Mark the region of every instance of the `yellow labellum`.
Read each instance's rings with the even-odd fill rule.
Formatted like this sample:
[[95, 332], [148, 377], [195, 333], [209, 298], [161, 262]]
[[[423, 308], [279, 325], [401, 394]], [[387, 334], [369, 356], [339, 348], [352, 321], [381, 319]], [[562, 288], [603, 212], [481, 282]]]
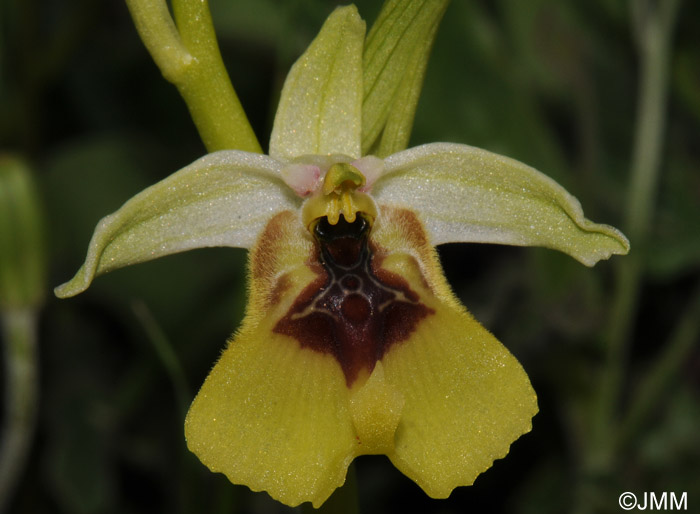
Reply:
[[[246, 484], [292, 506], [308, 500], [318, 507], [343, 482], [348, 465], [357, 455], [385, 453], [399, 469], [435, 497], [447, 497], [454, 487], [469, 484], [496, 459], [505, 456], [512, 442], [531, 428], [530, 419], [537, 411], [536, 400], [528, 379], [517, 360], [456, 302], [446, 283], [435, 254], [418, 219], [408, 210], [384, 208], [368, 236], [367, 248], [372, 251], [365, 276], [359, 270], [342, 275], [332, 261], [332, 237], [325, 233], [311, 239], [294, 221], [294, 212], [284, 212], [270, 220], [251, 256], [251, 303], [244, 323], [208, 377], [188, 413], [186, 424], [187, 444], [211, 470], [225, 473], [232, 482]], [[314, 301], [336, 287], [336, 280], [350, 289], [322, 299], [338, 305], [337, 320]], [[326, 326], [333, 328], [338, 346], [327, 346], [322, 336]], [[352, 353], [343, 353], [344, 330], [351, 334]], [[394, 297], [380, 305], [371, 302], [390, 289]], [[354, 316], [363, 309], [363, 300], [370, 306], [371, 317]], [[362, 284], [356, 291], [347, 279], [355, 277]], [[382, 319], [381, 331], [371, 331], [376, 319]], [[317, 331], [294, 330], [296, 326], [317, 327]], [[364, 336], [353, 340], [353, 332]]]

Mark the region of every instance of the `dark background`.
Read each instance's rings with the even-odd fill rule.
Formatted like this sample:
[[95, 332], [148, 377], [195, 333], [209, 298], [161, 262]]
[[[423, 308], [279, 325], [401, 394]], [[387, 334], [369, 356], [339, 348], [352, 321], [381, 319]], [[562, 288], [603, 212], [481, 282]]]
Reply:
[[[30, 165], [42, 194], [50, 269], [39, 335], [40, 397], [36, 435], [10, 513], [284, 513], [292, 510], [208, 471], [186, 448], [182, 428], [185, 410], [229, 336], [243, 318], [246, 252], [238, 249], [197, 250], [120, 270], [99, 278], [87, 292], [70, 300], [56, 300], [49, 289], [69, 279], [83, 261], [95, 223], [137, 192], [206, 153], [176, 89], [162, 77], [137, 36], [124, 3], [116, 0], [0, 0], [0, 150], [22, 156]], [[700, 13], [698, 2], [687, 0], [681, 5], [669, 68], [668, 118], [648, 244], [640, 248], [643, 271], [627, 349], [622, 355], [623, 378], [613, 424], [623, 426], [630, 405], [647, 402], [639, 387], [668, 349], [674, 332], [685, 319], [694, 342], [679, 364], [665, 372], [643, 418], [600, 466], [590, 423], [607, 370], [605, 359], [608, 335], [616, 322], [611, 309], [625, 258], [616, 257], [591, 269], [550, 250], [467, 244], [439, 248], [447, 278], [468, 309], [519, 358], [538, 392], [540, 407], [532, 432], [514, 443], [508, 458], [497, 462], [470, 487], [458, 488], [448, 500], [432, 500], [381, 456], [361, 457], [356, 462], [361, 512], [371, 513], [413, 511], [437, 513], [486, 512], [541, 513], [576, 512], [620, 512], [618, 497], [623, 491], [688, 492], [689, 512], [700, 506], [700, 359], [697, 319], [687, 311], [700, 292]], [[615, 0], [568, 1], [454, 0], [438, 34], [416, 119], [411, 145], [447, 140], [482, 147], [526, 162], [556, 179], [581, 201], [588, 218], [625, 229], [640, 72], [629, 3]], [[266, 147], [280, 87], [288, 70], [338, 1], [210, 0], [225, 63], [261, 143]], [[369, 26], [379, 10], [380, 1], [356, 2]]]

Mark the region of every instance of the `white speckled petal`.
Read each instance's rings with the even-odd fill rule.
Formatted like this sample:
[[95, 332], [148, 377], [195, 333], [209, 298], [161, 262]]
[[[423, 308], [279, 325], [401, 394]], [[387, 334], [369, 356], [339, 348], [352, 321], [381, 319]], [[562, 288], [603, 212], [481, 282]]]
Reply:
[[529, 246], [541, 246], [560, 250], [589, 266], [614, 254], [626, 254], [629, 250], [629, 243], [623, 234], [613, 227], [593, 223], [585, 218], [579, 202], [556, 182], [538, 171], [515, 160], [477, 148], [458, 144], [436, 143], [421, 146], [397, 153], [385, 159], [384, 173], [374, 186], [373, 195], [379, 204], [408, 207], [418, 213], [427, 229], [433, 245], [451, 242], [481, 242]]
[[272, 157], [287, 160], [300, 156], [314, 154], [320, 155], [343, 154], [356, 158], [360, 158], [362, 99], [362, 58], [365, 30], [365, 25], [354, 6], [338, 7], [328, 18], [317, 37], [290, 70], [283, 88], [271, 136], [269, 153]]
[[117, 268], [200, 247], [225, 246], [250, 248], [267, 222], [275, 214], [286, 209], [298, 209], [300, 201], [280, 177], [281, 163], [267, 156], [232, 150], [209, 154], [141, 192], [129, 200], [116, 212], [102, 219], [98, 224], [91, 240], [85, 262], [73, 279], [54, 290], [58, 297], [71, 297], [87, 289], [94, 277]]

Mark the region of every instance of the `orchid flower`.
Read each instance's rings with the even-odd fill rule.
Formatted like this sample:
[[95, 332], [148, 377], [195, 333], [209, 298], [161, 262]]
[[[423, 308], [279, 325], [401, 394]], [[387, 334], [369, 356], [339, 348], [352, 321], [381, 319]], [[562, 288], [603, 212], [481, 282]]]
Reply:
[[360, 454], [384, 454], [431, 497], [446, 498], [456, 486], [471, 485], [477, 476], [506, 455], [512, 442], [529, 430], [538, 405], [527, 375], [507, 349], [466, 311], [447, 285], [434, 246], [450, 242], [478, 242], [542, 246], [563, 251], [588, 266], [629, 249], [628, 241], [617, 229], [585, 220], [579, 202], [549, 177], [515, 160], [462, 144], [434, 143], [382, 156], [363, 155], [363, 50], [366, 29], [354, 6], [334, 10], [311, 45], [292, 68], [284, 84], [267, 155], [230, 150], [211, 153], [131, 198], [116, 212], [99, 221], [84, 264], [72, 280], [56, 289], [57, 296], [68, 297], [83, 292], [97, 275], [125, 266], [198, 247], [223, 246], [249, 248], [249, 301], [245, 319], [202, 386], [187, 415], [185, 430], [188, 447], [211, 469], [293, 507], [307, 500], [319, 507], [344, 480], [348, 466]]

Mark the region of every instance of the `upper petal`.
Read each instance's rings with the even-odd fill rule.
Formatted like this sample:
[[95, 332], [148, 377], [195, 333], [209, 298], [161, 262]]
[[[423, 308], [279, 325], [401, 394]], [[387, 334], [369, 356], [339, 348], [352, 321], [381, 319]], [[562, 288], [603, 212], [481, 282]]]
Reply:
[[354, 6], [339, 7], [329, 16], [318, 35], [289, 72], [282, 91], [270, 141], [270, 153], [272, 157], [289, 160], [302, 155], [319, 154], [343, 154], [356, 158], [360, 157], [362, 98], [362, 55], [365, 31], [365, 25]]
[[629, 243], [623, 234], [613, 227], [593, 223], [585, 218], [578, 200], [547, 176], [515, 160], [480, 149], [461, 144], [435, 143], [417, 147], [392, 155], [386, 159], [384, 173], [376, 183], [373, 192], [378, 203], [405, 206], [417, 212], [424, 224], [434, 245], [450, 242], [483, 242], [531, 246], [542, 246], [562, 251], [589, 266], [614, 254], [626, 254], [629, 250]]
[[85, 290], [96, 275], [121, 267], [194, 248], [216, 246], [251, 247], [267, 221], [276, 213], [285, 209], [298, 208], [298, 200], [280, 178], [281, 163], [264, 155], [231, 150], [209, 154], [131, 198], [117, 211], [99, 222], [91, 240], [85, 262], [72, 280], [56, 288], [55, 292], [58, 297], [73, 296]]

